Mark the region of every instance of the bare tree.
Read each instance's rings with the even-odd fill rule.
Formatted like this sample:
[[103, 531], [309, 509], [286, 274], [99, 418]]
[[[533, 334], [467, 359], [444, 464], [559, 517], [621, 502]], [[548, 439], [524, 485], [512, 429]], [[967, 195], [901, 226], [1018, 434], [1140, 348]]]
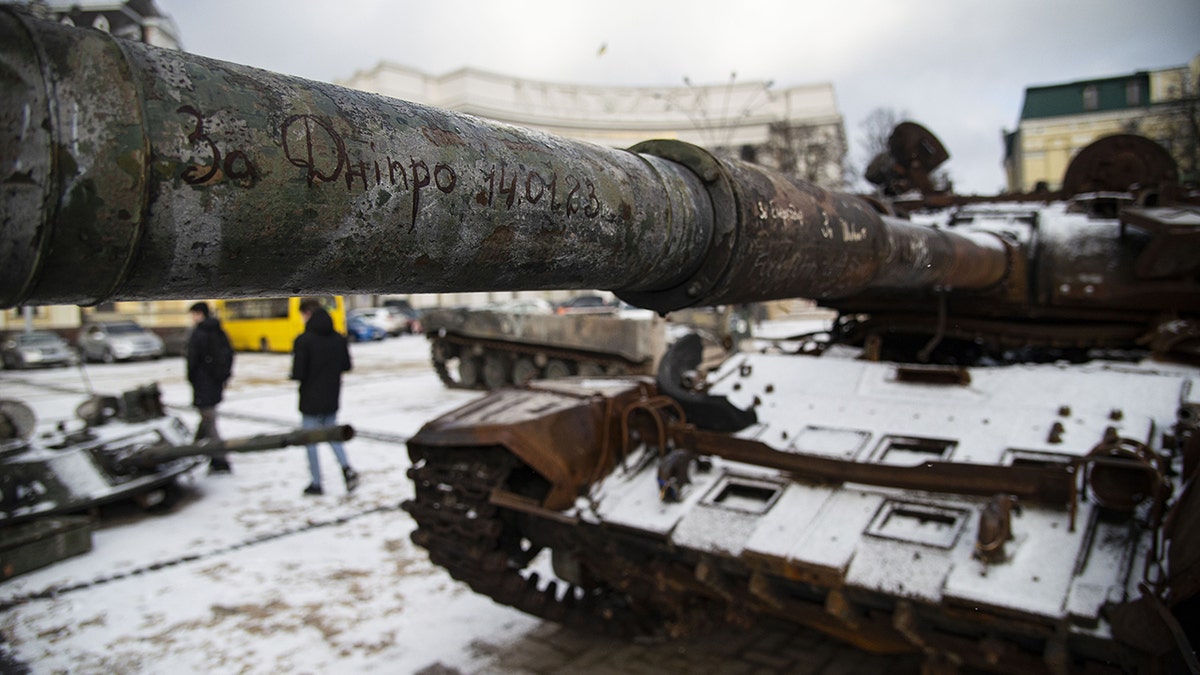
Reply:
[[[847, 170], [847, 175], [857, 178], [863, 177], [867, 168], [878, 155], [890, 152], [889, 142], [894, 129], [903, 122], [911, 120], [908, 111], [882, 107], [872, 109], [860, 124], [858, 165]], [[950, 174], [944, 169], [939, 168], [929, 175], [933, 188], [937, 191], [951, 191], [953, 183]]]
[[[747, 93], [746, 87], [735, 89], [736, 73], [732, 73], [724, 92], [710, 87], [693, 88], [689, 78], [684, 77], [691, 100], [675, 107], [687, 113], [694, 127], [705, 139], [705, 147], [717, 157], [734, 158], [768, 167], [831, 189], [841, 189], [846, 186], [845, 159], [847, 152], [846, 134], [842, 123], [827, 121], [813, 123], [789, 121], [785, 118], [768, 124], [767, 139], [759, 144], [732, 144], [735, 127], [757, 110], [771, 102], [770, 81], [756, 86]], [[718, 101], [712, 103], [709, 96], [719, 96]], [[710, 116], [718, 107], [720, 112]]]
[[866, 165], [877, 155], [888, 150], [888, 142], [894, 128], [902, 122], [909, 119], [909, 113], [904, 110], [897, 110], [893, 108], [879, 107], [874, 109], [864, 118], [860, 124], [859, 146], [863, 156], [862, 166]]
[[862, 188], [865, 184], [863, 178], [867, 168], [875, 157], [888, 151], [888, 141], [893, 129], [908, 117], [907, 111], [884, 107], [877, 107], [870, 111], [860, 123], [857, 141], [858, 151], [847, 155], [847, 162], [844, 172], [850, 184]]

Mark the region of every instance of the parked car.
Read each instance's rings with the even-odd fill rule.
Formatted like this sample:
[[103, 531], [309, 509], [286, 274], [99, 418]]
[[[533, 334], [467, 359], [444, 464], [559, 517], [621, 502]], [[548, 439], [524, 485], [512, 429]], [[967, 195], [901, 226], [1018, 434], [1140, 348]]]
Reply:
[[372, 307], [355, 309], [348, 312], [347, 317], [357, 316], [382, 329], [390, 336], [395, 336], [405, 333], [410, 332], [408, 319], [400, 309], [392, 307]]
[[555, 309], [556, 314], [579, 313], [614, 313], [617, 309], [616, 305], [610, 302], [600, 295], [580, 295], [560, 303]]
[[122, 320], [109, 322], [98, 322], [89, 324], [82, 329], [77, 345], [83, 359], [87, 361], [100, 360], [108, 363], [119, 361], [147, 358], [160, 358], [164, 353], [164, 341], [154, 333], [145, 329], [132, 320]]
[[422, 333], [420, 318], [420, 312], [412, 307], [408, 301], [401, 299], [388, 299], [383, 302], [383, 306], [392, 309], [398, 310], [404, 315], [406, 322], [406, 332], [410, 334]]
[[355, 315], [353, 314], [347, 317], [347, 337], [352, 342], [362, 342], [382, 340], [387, 337], [387, 332], [382, 328], [370, 322], [361, 315]]
[[44, 366], [72, 365], [76, 360], [76, 354], [64, 340], [55, 333], [48, 331], [32, 331], [10, 335], [0, 346], [0, 359], [4, 368], [17, 369]]

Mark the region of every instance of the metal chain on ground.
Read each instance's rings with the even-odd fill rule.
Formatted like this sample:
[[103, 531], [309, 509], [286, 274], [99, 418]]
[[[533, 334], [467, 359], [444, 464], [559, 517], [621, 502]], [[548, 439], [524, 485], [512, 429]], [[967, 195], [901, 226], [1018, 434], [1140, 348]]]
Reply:
[[363, 516], [379, 513], [401, 510], [401, 505], [381, 506], [323, 521], [308, 523], [302, 526], [265, 534], [203, 553], [182, 555], [175, 558], [152, 563], [126, 571], [104, 576], [99, 576], [87, 581], [77, 582], [50, 587], [37, 592], [22, 594], [0, 600], [0, 611], [5, 611], [38, 600], [52, 599], [64, 594], [172, 567], [184, 563], [200, 561], [237, 550], [324, 527], [344, 524]]

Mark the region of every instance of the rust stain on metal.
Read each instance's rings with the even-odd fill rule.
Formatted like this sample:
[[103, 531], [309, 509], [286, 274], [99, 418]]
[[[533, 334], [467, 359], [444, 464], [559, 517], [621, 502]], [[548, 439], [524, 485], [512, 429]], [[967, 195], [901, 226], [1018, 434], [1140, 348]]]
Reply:
[[421, 131], [423, 136], [436, 146], [440, 147], [445, 146], [465, 145], [464, 139], [458, 133], [446, 129], [431, 127], [422, 127]]
[[513, 230], [508, 227], [498, 227], [479, 244], [475, 258], [477, 262], [487, 262], [492, 263], [501, 262], [509, 258], [508, 252], [515, 237]]

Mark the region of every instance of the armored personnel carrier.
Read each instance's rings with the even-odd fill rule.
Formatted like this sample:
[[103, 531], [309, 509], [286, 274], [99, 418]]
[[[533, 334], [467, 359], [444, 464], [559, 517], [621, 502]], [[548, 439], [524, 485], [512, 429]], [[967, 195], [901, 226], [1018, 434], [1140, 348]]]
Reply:
[[432, 363], [443, 382], [451, 387], [496, 389], [507, 384], [524, 384], [534, 379], [567, 377], [573, 375], [631, 374], [652, 375], [666, 346], [667, 323], [651, 312], [619, 313], [616, 308], [604, 313], [568, 314], [539, 313], [487, 308], [456, 308], [425, 311], [421, 323], [431, 344]]
[[624, 151], [602, 148], [413, 104], [122, 41], [0, 11], [0, 60], [7, 69], [1, 101], [0, 306], [223, 295], [608, 289], [632, 304], [663, 313], [687, 307], [810, 297], [839, 313], [831, 332], [798, 340], [799, 353], [738, 354], [706, 372], [697, 339], [677, 340], [655, 377], [555, 379], [492, 393], [427, 424], [409, 443], [416, 497], [405, 505], [432, 560], [480, 593], [550, 620], [611, 633], [682, 632], [763, 615], [780, 616], [877, 652], [924, 654], [932, 668], [1043, 672], [1195, 668], [1200, 549], [1198, 347], [1200, 210], [1154, 144], [1122, 136], [1078, 155], [1061, 192], [982, 199], [920, 193], [937, 146], [919, 130], [904, 132], [872, 173], [890, 188], [884, 200], [841, 194], [676, 141], [649, 141]]
[[644, 310], [625, 310], [614, 307], [602, 312], [571, 314], [541, 313], [509, 308], [458, 308], [427, 310], [421, 321], [431, 345], [431, 362], [442, 381], [449, 387], [495, 389], [511, 384], [522, 385], [536, 379], [554, 379], [572, 376], [625, 375], [654, 375], [668, 343], [681, 333], [691, 331], [703, 336], [706, 363], [722, 359], [749, 334], [748, 321], [728, 307], [698, 309], [675, 312], [665, 318]]

